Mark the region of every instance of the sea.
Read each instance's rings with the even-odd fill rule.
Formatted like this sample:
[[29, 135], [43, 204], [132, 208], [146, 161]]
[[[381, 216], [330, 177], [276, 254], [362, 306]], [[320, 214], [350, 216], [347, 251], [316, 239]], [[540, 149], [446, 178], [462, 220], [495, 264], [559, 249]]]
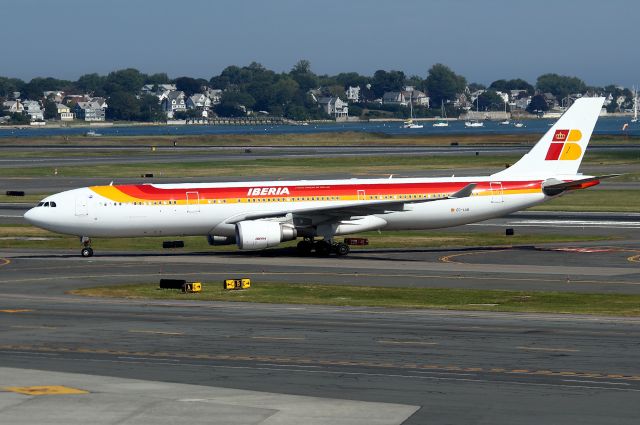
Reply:
[[[85, 127], [53, 128], [42, 127], [26, 128], [0, 127], [0, 138], [19, 138], [85, 135], [89, 130], [104, 136], [183, 136], [190, 135], [277, 134], [297, 134], [351, 132], [362, 132], [392, 135], [430, 135], [499, 134], [540, 134], [546, 132], [556, 119], [537, 119], [522, 121], [524, 126], [519, 128], [514, 126], [513, 121], [509, 126], [492, 121], [484, 121], [484, 127], [474, 128], [466, 128], [463, 121], [450, 121], [449, 127], [432, 127], [432, 121], [424, 121], [422, 129], [405, 129], [402, 122], [390, 121], [310, 124], [306, 125], [161, 125]], [[593, 134], [640, 136], [640, 123], [631, 123], [629, 117], [601, 117], [597, 123]]]

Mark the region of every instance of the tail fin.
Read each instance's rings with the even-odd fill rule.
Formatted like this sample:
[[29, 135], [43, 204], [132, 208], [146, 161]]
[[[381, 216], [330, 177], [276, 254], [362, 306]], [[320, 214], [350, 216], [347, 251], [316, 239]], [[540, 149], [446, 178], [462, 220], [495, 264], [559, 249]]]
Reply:
[[604, 102], [604, 98], [579, 98], [573, 104], [527, 154], [512, 166], [492, 176], [501, 179], [528, 177], [572, 176], [576, 175]]

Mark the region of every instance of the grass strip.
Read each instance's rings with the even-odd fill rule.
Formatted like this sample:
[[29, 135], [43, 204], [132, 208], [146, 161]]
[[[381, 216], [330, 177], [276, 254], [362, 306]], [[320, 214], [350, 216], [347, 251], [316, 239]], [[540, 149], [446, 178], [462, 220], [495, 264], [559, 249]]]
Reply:
[[158, 289], [158, 284], [134, 284], [73, 290], [71, 293], [76, 295], [125, 298], [197, 300], [208, 301], [229, 301], [286, 304], [301, 304], [403, 308], [492, 311], [497, 312], [520, 312], [586, 314], [625, 316], [640, 316], [640, 295], [608, 294], [592, 294], [565, 292], [506, 291], [488, 290], [430, 288], [399, 288], [271, 282], [254, 282], [250, 289], [241, 291], [225, 291], [221, 282], [203, 284], [203, 292], [198, 294], [184, 294], [179, 291]]
[[640, 190], [634, 190], [624, 189], [620, 190], [608, 189], [602, 189], [590, 190], [582, 190], [574, 191], [562, 196], [530, 209], [536, 211], [558, 211], [581, 212], [640, 212]]
[[[153, 162], [91, 165], [17, 167], [0, 168], [0, 177], [39, 177], [52, 176], [57, 169], [57, 176], [71, 177], [140, 178], [141, 173], [153, 173], [157, 176], [168, 177], [187, 177], [226, 176], [230, 177], [263, 176], [273, 176], [270, 178], [282, 178], [286, 176], [303, 174], [313, 176], [329, 173], [375, 177], [383, 175], [396, 174], [400, 176], [404, 173], [431, 170], [443, 170], [443, 176], [457, 169], [490, 168], [498, 171], [520, 159], [521, 155], [489, 153], [477, 155], [473, 152], [466, 152], [453, 155], [424, 155], [350, 156], [328, 157], [262, 158], [235, 160], [224, 159], [224, 154], [217, 160], [186, 162]], [[640, 157], [640, 150], [631, 152], [619, 151], [594, 153], [588, 152], [584, 160], [585, 164], [600, 165], [615, 165], [636, 164]]]
[[[372, 232], [363, 233], [353, 236], [369, 238], [368, 248], [437, 248], [459, 246], [530, 245], [548, 243], [577, 242], [610, 240], [615, 238], [605, 236], [548, 234], [517, 234], [513, 236], [506, 236], [502, 233], [477, 233], [418, 231], [391, 231], [382, 233]], [[74, 249], [79, 249], [80, 245], [77, 237], [57, 234], [30, 226], [0, 225], [0, 248]], [[209, 247], [205, 236], [171, 237], [161, 237], [115, 238], [92, 238], [92, 246], [96, 251], [123, 250], [150, 251], [161, 249], [162, 241], [178, 239], [185, 241], [185, 249], [191, 251], [225, 251], [237, 249], [235, 245]], [[286, 242], [273, 249], [291, 248], [295, 246], [295, 242]], [[354, 251], [361, 248], [354, 246]]]

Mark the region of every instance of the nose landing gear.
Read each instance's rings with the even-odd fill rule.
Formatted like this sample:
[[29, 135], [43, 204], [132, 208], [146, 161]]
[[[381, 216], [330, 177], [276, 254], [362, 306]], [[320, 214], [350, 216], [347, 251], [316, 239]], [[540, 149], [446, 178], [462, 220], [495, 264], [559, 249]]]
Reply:
[[91, 240], [89, 237], [83, 236], [80, 239], [83, 246], [83, 247], [81, 251], [81, 256], [86, 258], [91, 257], [93, 256], [94, 252], [92, 248], [91, 247]]

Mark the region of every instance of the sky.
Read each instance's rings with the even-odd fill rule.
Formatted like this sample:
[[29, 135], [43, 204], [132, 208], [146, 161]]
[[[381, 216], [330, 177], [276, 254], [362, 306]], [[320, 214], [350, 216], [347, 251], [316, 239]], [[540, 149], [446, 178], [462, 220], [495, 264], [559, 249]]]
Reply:
[[635, 23], [640, 15], [640, 0], [393, 0], [331, 0], [317, 1], [293, 0], [55, 0], [0, 0], [0, 40], [0, 75], [28, 80], [39, 75], [74, 80], [86, 73], [106, 74], [113, 70], [132, 67], [146, 73], [166, 72], [170, 77], [187, 76], [209, 79], [230, 65], [243, 66], [255, 61], [277, 72], [288, 71], [300, 59], [308, 59], [315, 74], [333, 74], [353, 71], [370, 76], [378, 69], [403, 71], [408, 75], [426, 77], [428, 69], [435, 63], [444, 63], [471, 82], [488, 84], [497, 79], [523, 78], [533, 84], [539, 75], [550, 72], [582, 78], [589, 85], [621, 84], [629, 87], [640, 82], [639, 27]]

